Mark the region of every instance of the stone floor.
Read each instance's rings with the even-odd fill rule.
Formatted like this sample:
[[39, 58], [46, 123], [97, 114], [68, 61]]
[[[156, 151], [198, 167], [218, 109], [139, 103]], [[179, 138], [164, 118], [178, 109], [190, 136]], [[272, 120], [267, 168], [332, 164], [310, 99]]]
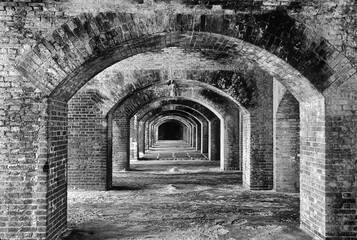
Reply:
[[71, 190], [68, 194], [68, 219], [71, 232], [65, 240], [143, 239], [182, 240], [231, 239], [253, 240], [264, 239], [273, 240], [312, 239], [299, 229], [299, 194], [283, 194], [270, 191], [247, 191], [241, 187], [241, 172], [220, 172], [219, 163], [202, 160], [147, 160], [131, 162], [132, 171], [119, 173], [113, 176], [115, 188], [111, 191], [90, 191], [84, 192]]
[[194, 148], [190, 147], [186, 142], [182, 141], [159, 141], [153, 145], [145, 154], [145, 155], [141, 157], [141, 160], [207, 160], [207, 153], [202, 153]]

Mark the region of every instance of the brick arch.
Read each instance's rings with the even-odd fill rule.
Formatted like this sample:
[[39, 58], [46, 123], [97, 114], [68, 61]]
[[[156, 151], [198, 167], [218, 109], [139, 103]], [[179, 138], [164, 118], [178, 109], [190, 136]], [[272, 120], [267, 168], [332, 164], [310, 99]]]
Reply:
[[[202, 149], [202, 153], [206, 153], [210, 159], [220, 160], [220, 119], [216, 116], [214, 112], [199, 103], [183, 99], [175, 99], [165, 98], [167, 99], [159, 100], [151, 104], [147, 107], [141, 109], [151, 109], [151, 105], [153, 108], [163, 106], [178, 106], [178, 108], [182, 108], [186, 110], [190, 109], [194, 112], [202, 115], [206, 120], [210, 122], [206, 135], [209, 140], [204, 142]], [[146, 139], [144, 145], [148, 146], [147, 138], [147, 134], [144, 138]], [[142, 110], [138, 111], [138, 115], [139, 114]], [[204, 140], [208, 140], [205, 137]]]
[[149, 117], [149, 116], [154, 114], [154, 113], [162, 111], [166, 111], [169, 109], [171, 109], [188, 113], [198, 118], [197, 115], [201, 119], [209, 120], [208, 119], [208, 117], [198, 110], [186, 105], [182, 104], [174, 104], [167, 102], [165, 103], [167, 104], [162, 103], [159, 107], [151, 105], [144, 109], [142, 109], [136, 114], [138, 117], [138, 121], [142, 121], [141, 120], [145, 121], [145, 118]]
[[[187, 130], [192, 134], [194, 128], [193, 126], [193, 122], [187, 118], [184, 117], [179, 115], [168, 116], [164, 116], [162, 115], [155, 119], [153, 119], [153, 121], [149, 123], [155, 130], [153, 131], [157, 131], [158, 127], [162, 124], [169, 121], [175, 121], [183, 123], [186, 127]], [[191, 145], [192, 144], [191, 140], [193, 140], [187, 136], [185, 140]], [[156, 138], [155, 140], [157, 140]]]
[[158, 50], [168, 46], [180, 46], [188, 50], [217, 50], [225, 54], [240, 56], [256, 63], [279, 80], [301, 101], [317, 95], [316, 87], [321, 92], [332, 84], [339, 85], [356, 72], [348, 60], [341, 54], [325, 39], [319, 36], [308, 27], [292, 18], [282, 11], [275, 11], [258, 15], [201, 15], [173, 14], [164, 19], [158, 19], [153, 16], [148, 15], [108, 12], [95, 15], [87, 14], [75, 17], [44, 39], [17, 65], [17, 69], [47, 95], [65, 102], [91, 78], [101, 71], [114, 63], [139, 53]]
[[[194, 96], [201, 96], [200, 100], [196, 99], [194, 101], [202, 104], [213, 112], [220, 118], [223, 118], [226, 103], [229, 103], [240, 108], [240, 105], [226, 94], [206, 84], [195, 81], [183, 80], [175, 80], [175, 85], [177, 89], [176, 96], [170, 96], [172, 89], [171, 85], [164, 83], [153, 85], [135, 92], [117, 103], [108, 113], [110, 115], [118, 115], [122, 114], [126, 115], [130, 118], [139, 111], [139, 109], [159, 99], [179, 99], [182, 97], [187, 97], [190, 99], [194, 99]], [[221, 108], [216, 107], [221, 105]]]
[[[138, 111], [136, 115], [137, 117], [139, 128], [139, 134], [138, 153], [145, 153], [146, 148], [148, 144], [147, 133], [144, 129], [147, 123], [147, 119], [152, 115], [157, 112], [159, 112], [166, 108], [173, 109], [186, 112], [194, 116], [202, 122], [201, 137], [201, 146], [198, 146], [202, 153], [208, 155], [209, 145], [214, 144], [219, 140], [213, 138], [213, 141], [209, 142], [208, 138], [213, 135], [219, 136], [211, 126], [208, 122], [217, 122], [218, 118], [216, 117], [214, 113], [207, 109], [202, 105], [196, 103], [185, 101], [169, 100], [161, 101], [161, 100], [152, 103]], [[209, 131], [212, 129], [212, 132]], [[212, 153], [209, 154], [212, 155]]]
[[[243, 70], [239, 69], [225, 70], [212, 70], [208, 69], [192, 70], [175, 70], [176, 73], [170, 75], [170, 69], [154, 69], [152, 70], [137, 70], [129, 71], [125, 74], [119, 71], [114, 71], [114, 76], [105, 76], [106, 70], [98, 76], [94, 78], [83, 88], [71, 98], [70, 102], [84, 92], [88, 92], [97, 91], [96, 97], [97, 107], [106, 115], [115, 104], [135, 92], [153, 85], [171, 81], [172, 78], [182, 80], [186, 79], [192, 81], [202, 82], [206, 87], [227, 95], [240, 106], [249, 110], [258, 106], [264, 99], [260, 98], [264, 89], [259, 87], [261, 80], [254, 79], [260, 77], [264, 78], [266, 74], [259, 70]], [[129, 77], [126, 75], [130, 72]], [[111, 73], [110, 69], [108, 72]]]
[[[216, 92], [210, 89], [206, 89], [203, 83], [198, 84], [194, 81], [182, 81], [176, 80], [175, 84], [180, 90], [177, 92], [178, 96], [170, 97], [172, 88], [166, 84], [159, 85], [155, 85], [149, 88], [144, 89], [129, 96], [125, 99], [117, 104], [109, 114], [109, 121], [113, 121], [116, 122], [112, 124], [113, 128], [109, 130], [109, 133], [113, 132], [113, 146], [114, 148], [112, 158], [114, 163], [118, 163], [113, 168], [120, 172], [123, 169], [129, 169], [129, 164], [126, 147], [129, 140], [130, 132], [127, 130], [129, 125], [129, 119], [133, 117], [139, 110], [141, 108], [157, 100], [162, 100], [171, 98], [176, 99], [185, 98], [195, 102], [198, 102], [216, 114], [221, 121], [220, 128], [221, 141], [229, 142], [228, 137], [233, 143], [234, 139], [233, 140], [230, 135], [239, 130], [236, 122], [230, 124], [235, 124], [235, 130], [231, 129], [228, 131], [224, 127], [226, 123], [226, 119], [232, 119], [231, 115], [233, 114], [237, 115], [239, 113], [239, 108], [235, 102], [225, 95]], [[220, 145], [220, 149], [221, 169], [237, 169], [239, 164], [238, 149], [240, 148], [232, 148], [222, 142]], [[120, 135], [124, 137], [120, 138], [114, 136]], [[238, 166], [230, 167], [233, 163]], [[232, 108], [237, 110], [232, 112]], [[214, 96], [213, 101], [211, 96]]]
[[[156, 121], [156, 119], [166, 117], [169, 119], [170, 116], [178, 116], [187, 119], [192, 124], [194, 124], [195, 128], [193, 129], [192, 136], [189, 142], [190, 145], [196, 147], [198, 135], [198, 128], [200, 128], [202, 124], [202, 122], [194, 116], [184, 111], [168, 109], [161, 109], [161, 111], [157, 110], [159, 111], [155, 111], [147, 120], [149, 125]], [[201, 141], [202, 140], [198, 141], [201, 142]]]
[[[156, 51], [168, 46], [179, 46], [191, 51], [203, 50], [207, 53], [213, 50], [232, 56], [242, 57], [257, 64], [277, 79], [303, 104], [301, 108], [308, 109], [302, 115], [306, 120], [302, 127], [302, 132], [307, 143], [309, 133], [321, 125], [313, 125], [308, 123], [324, 123], [324, 113], [316, 115], [315, 107], [323, 108], [323, 99], [320, 93], [330, 88], [336, 88], [353, 77], [356, 71], [347, 59], [325, 40], [282, 12], [278, 11], [255, 16], [227, 15], [199, 15], [175, 14], [164, 19], [141, 15], [107, 12], [95, 16], [88, 14], [73, 18], [34, 47], [32, 51], [17, 64], [18, 71], [51, 100], [47, 102], [49, 109], [61, 116], [48, 116], [49, 121], [58, 125], [58, 132], [65, 132], [66, 103], [88, 80], [107, 67], [130, 56], [148, 51]], [[319, 186], [326, 186], [322, 179], [325, 179], [324, 168], [321, 175], [311, 164], [307, 164], [309, 179], [316, 180], [312, 189], [304, 189], [301, 194], [302, 198], [302, 226], [312, 231], [311, 222], [319, 222], [320, 216], [314, 211], [308, 211], [308, 207], [316, 204], [308, 198], [311, 192], [318, 192], [320, 198], [325, 198], [325, 192], [321, 193]], [[58, 201], [54, 193], [63, 192], [65, 185], [56, 179], [63, 179], [51, 171], [49, 178], [55, 182], [47, 188], [49, 203], [48, 218], [59, 215], [65, 207], [62, 200]], [[316, 143], [318, 151], [302, 153], [308, 163], [316, 159], [323, 162], [325, 150], [323, 145], [325, 139], [323, 134], [319, 134]], [[56, 223], [45, 227], [49, 237], [58, 236], [65, 226], [65, 215]], [[54, 149], [61, 149], [66, 147], [51, 142], [46, 145], [48, 158], [54, 158]], [[259, 172], [255, 172], [256, 176], [247, 175], [247, 186], [251, 186]], [[66, 166], [64, 149], [60, 154], [62, 158], [56, 165]], [[322, 223], [317, 231], [319, 235], [325, 235], [326, 224]], [[41, 157], [41, 161], [48, 166], [47, 157]], [[248, 172], [253, 169], [254, 163], [249, 163]], [[49, 129], [48, 133], [55, 134], [55, 129]], [[322, 216], [326, 217], [327, 213], [323, 211]], [[321, 209], [326, 210], [323, 202]], [[66, 136], [60, 136], [64, 141]], [[252, 187], [259, 190], [259, 186]]]

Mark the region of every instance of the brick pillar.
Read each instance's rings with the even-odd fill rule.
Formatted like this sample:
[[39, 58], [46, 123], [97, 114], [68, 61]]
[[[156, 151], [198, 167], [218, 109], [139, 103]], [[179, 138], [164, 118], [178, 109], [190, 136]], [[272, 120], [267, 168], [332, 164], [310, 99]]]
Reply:
[[[31, 92], [22, 95], [27, 102], [8, 101], [6, 104], [0, 104], [0, 163], [0, 183], [0, 210], [1, 214], [0, 229], [0, 239], [25, 239], [29, 236], [37, 236], [33, 239], [45, 239], [49, 226], [47, 226], [47, 219], [48, 209], [47, 204], [48, 196], [55, 197], [49, 194], [47, 179], [49, 172], [49, 157], [48, 140], [53, 139], [48, 136], [50, 126], [48, 119], [54, 117], [49, 117], [48, 105], [48, 101], [38, 94]], [[59, 231], [63, 230], [66, 226], [61, 222]], [[6, 124], [6, 119], [13, 119], [10, 124]], [[50, 158], [53, 160], [53, 151]], [[53, 225], [53, 218], [50, 220]], [[53, 172], [53, 163], [51, 171]]]
[[[68, 155], [67, 148], [68, 144], [67, 137], [68, 128], [67, 123], [68, 112], [67, 103], [61, 102], [54, 100], [49, 100], [48, 105], [49, 122], [48, 133], [48, 161], [43, 170], [48, 173], [47, 186], [47, 230], [47, 239], [56, 239], [67, 229], [67, 153]], [[37, 209], [39, 212], [43, 211], [43, 209]]]
[[137, 160], [138, 158], [138, 154], [137, 149], [138, 145], [137, 132], [137, 128], [138, 124], [137, 123], [136, 116], [135, 116], [130, 119], [130, 160]]
[[[274, 134], [273, 128], [274, 124], [273, 115], [273, 78], [267, 78], [264, 82], [258, 85], [259, 89], [259, 98], [255, 107], [247, 109], [250, 115], [250, 148], [248, 158], [250, 156], [249, 163], [242, 163], [245, 164], [250, 164], [250, 167], [245, 166], [245, 170], [251, 169], [250, 170], [247, 176], [251, 180], [243, 182], [245, 186], [253, 190], [269, 190], [273, 189], [273, 171], [274, 141]], [[247, 122], [247, 118], [243, 121]]]
[[320, 177], [326, 181], [324, 183], [326, 210], [325, 208], [326, 233], [325, 234], [328, 239], [357, 239], [357, 181], [357, 117], [356, 113], [357, 109], [357, 93], [356, 76], [341, 86], [338, 91], [331, 93], [325, 94], [326, 98], [326, 163], [323, 165], [325, 169], [317, 169], [322, 176]]
[[244, 113], [242, 112], [241, 116], [242, 126], [241, 130], [242, 134], [242, 163], [243, 181], [243, 185], [244, 187], [249, 189], [251, 185], [251, 159], [250, 155], [251, 145], [251, 121], [250, 114], [248, 113]]
[[138, 124], [138, 155], [138, 159], [141, 154], [145, 154], [145, 139], [146, 141], [145, 134], [146, 136], [145, 131], [144, 124], [141, 120]]
[[326, 228], [326, 193], [326, 181], [328, 176], [326, 171], [325, 152], [325, 105], [323, 99], [314, 99], [308, 102], [300, 102], [300, 125], [301, 129], [300, 136], [300, 202], [300, 215], [301, 227], [312, 235], [321, 237], [319, 239], [324, 239]]
[[239, 131], [240, 124], [239, 115], [239, 111], [232, 109], [232, 111], [230, 111], [230, 115], [227, 115], [223, 117], [224, 121], [224, 155], [223, 170], [240, 170], [239, 136]]
[[208, 151], [209, 137], [209, 131], [208, 122], [203, 122], [202, 125], [201, 136], [200, 134], [201, 142], [201, 153], [206, 154], [208, 155]]
[[145, 122], [144, 128], [145, 134], [145, 143], [144, 145], [145, 151], [149, 150], [150, 142], [150, 136], [149, 131], [150, 133], [149, 126], [148, 122]]
[[192, 137], [191, 135], [192, 143], [192, 147], [195, 148], [197, 147], [197, 128], [196, 126], [198, 125], [192, 127]]
[[199, 125], [197, 125], [196, 143], [196, 150], [199, 151], [202, 149], [201, 143], [202, 141], [201, 134], [202, 136], [202, 124], [201, 121]]
[[68, 183], [70, 187], [74, 187], [82, 189], [97, 190], [102, 190], [106, 189], [107, 173], [107, 120], [102, 114], [102, 109], [95, 104], [100, 101], [95, 99], [97, 96], [96, 91], [87, 91], [78, 93], [69, 101], [68, 123], [69, 127], [68, 132]]
[[130, 120], [125, 116], [118, 116], [119, 114], [113, 117], [113, 172], [116, 172], [124, 170], [130, 170]]
[[299, 192], [300, 178], [300, 159], [299, 155], [300, 151], [300, 122], [299, 103], [290, 92], [286, 92], [279, 105], [276, 115], [276, 131], [274, 171], [274, 189], [279, 192]]
[[220, 119], [216, 118], [214, 118], [210, 120], [208, 128], [209, 130], [209, 147], [208, 151], [209, 155], [209, 160], [214, 161], [220, 161], [220, 130], [221, 128]]

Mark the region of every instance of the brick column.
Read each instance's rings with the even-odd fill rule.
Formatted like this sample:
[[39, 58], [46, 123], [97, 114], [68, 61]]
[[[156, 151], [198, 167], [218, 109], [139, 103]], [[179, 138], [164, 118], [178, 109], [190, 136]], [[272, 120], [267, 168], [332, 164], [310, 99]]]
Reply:
[[276, 118], [275, 136], [276, 138], [275, 145], [274, 178], [274, 189], [279, 192], [299, 192], [300, 184], [300, 146], [299, 148], [300, 140], [300, 126], [299, 103], [290, 92], [286, 92], [277, 109]]
[[[249, 121], [245, 115], [243, 121], [250, 125], [250, 130], [245, 129], [243, 133], [244, 136], [250, 138], [249, 140], [243, 140], [243, 144], [248, 141], [250, 146], [249, 152], [242, 150], [248, 155], [244, 157], [243, 165], [245, 165], [244, 169], [244, 173], [247, 174], [244, 178], [243, 184], [250, 189], [255, 190], [269, 190], [273, 189], [273, 173], [274, 133], [273, 128], [274, 124], [273, 115], [273, 79], [268, 77], [258, 85], [258, 97], [256, 106], [247, 109], [250, 118]], [[246, 134], [250, 134], [250, 136], [246, 136]], [[249, 181], [246, 180], [249, 176]]]
[[137, 160], [138, 158], [138, 154], [137, 150], [138, 146], [137, 132], [138, 132], [137, 128], [138, 126], [137, 121], [135, 116], [130, 119], [130, 160]]
[[356, 76], [343, 85], [336, 91], [325, 94], [326, 100], [326, 163], [317, 169], [321, 176], [322, 180], [325, 180], [323, 187], [325, 194], [324, 202], [326, 203], [325, 215], [326, 226], [320, 226], [327, 230], [325, 234], [328, 239], [357, 239], [357, 159], [357, 117], [356, 113], [357, 109], [357, 93]]
[[146, 136], [145, 131], [144, 124], [141, 120], [138, 124], [138, 159], [140, 154], [145, 154], [146, 151], [145, 146]]
[[224, 156], [223, 169], [226, 170], [240, 170], [240, 165], [239, 142], [239, 131], [240, 124], [239, 113], [240, 112], [233, 108], [230, 114], [223, 117], [224, 121]]
[[209, 134], [208, 130], [209, 132], [208, 122], [203, 122], [202, 125], [201, 136], [200, 134], [201, 142], [201, 153], [209, 155], [208, 154]]
[[117, 115], [113, 117], [113, 172], [116, 172], [124, 170], [129, 170], [130, 168], [130, 119], [129, 119], [125, 116], [117, 116]]
[[82, 189], [97, 190], [102, 190], [106, 189], [107, 173], [107, 121], [100, 108], [93, 99], [97, 97], [96, 91], [78, 92], [69, 102], [68, 122], [69, 126], [68, 133], [68, 182], [70, 187], [74, 187]]
[[323, 240], [326, 232], [326, 206], [327, 202], [326, 195], [326, 181], [328, 176], [326, 171], [325, 146], [325, 108], [324, 99], [314, 99], [308, 102], [300, 102], [300, 119], [301, 123], [300, 142], [300, 208], [300, 215], [301, 227], [312, 235], [321, 237], [319, 238]]
[[220, 123], [220, 119], [216, 118], [212, 118], [214, 119], [210, 120], [208, 128], [209, 130], [209, 145], [208, 150], [209, 156], [209, 160], [214, 161], [220, 161], [220, 128], [221, 130]]
[[[68, 129], [67, 122], [68, 112], [67, 103], [54, 100], [49, 100], [48, 103], [49, 124], [48, 131], [48, 160], [43, 170], [48, 173], [47, 188], [48, 186], [47, 192], [47, 239], [56, 239], [67, 229], [67, 153], [67, 145], [68, 147], [67, 134]], [[38, 209], [40, 212], [44, 210]]]
[[202, 149], [201, 143], [202, 141], [201, 134], [202, 136], [202, 123], [201, 121], [199, 125], [197, 125], [196, 143], [196, 150], [199, 151]]

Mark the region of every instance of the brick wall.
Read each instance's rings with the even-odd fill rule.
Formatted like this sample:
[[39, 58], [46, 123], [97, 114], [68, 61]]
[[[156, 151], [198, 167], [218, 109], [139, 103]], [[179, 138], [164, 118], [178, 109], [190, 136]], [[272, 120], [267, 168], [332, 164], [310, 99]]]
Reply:
[[225, 158], [224, 165], [224, 170], [241, 170], [240, 168], [242, 159], [240, 159], [240, 153], [241, 149], [239, 147], [240, 125], [239, 110], [236, 108], [232, 108], [229, 115], [227, 115], [223, 117], [224, 121], [224, 139], [223, 144], [224, 142], [225, 153], [229, 153], [224, 155], [224, 160]]
[[[48, 105], [49, 124], [48, 131], [49, 142], [48, 161], [48, 174], [47, 185], [48, 189], [47, 202], [47, 219], [48, 223], [47, 228], [47, 239], [57, 239], [63, 234], [67, 227], [67, 159], [68, 155], [67, 148], [68, 141], [67, 132], [68, 134], [67, 116], [68, 110], [67, 103], [60, 102], [55, 100], [49, 100]], [[38, 211], [43, 211], [46, 209], [42, 209]]]
[[101, 190], [106, 189], [107, 161], [107, 121], [100, 107], [101, 99], [96, 90], [88, 90], [77, 93], [68, 103], [69, 108], [68, 117], [69, 130], [68, 131], [68, 183], [70, 187], [94, 190], [95, 189]]
[[209, 159], [212, 161], [221, 161], [221, 140], [220, 136], [221, 128], [221, 123], [219, 118], [217, 117], [213, 118], [209, 121], [209, 133], [208, 135], [210, 140], [209, 141], [209, 148], [208, 146], [209, 154]]
[[112, 147], [112, 156], [113, 174], [121, 171], [130, 169], [130, 119], [124, 115], [117, 114], [113, 116], [112, 142], [113, 140]]
[[138, 158], [138, 138], [137, 140], [138, 135], [138, 131], [137, 126], [138, 128], [136, 115], [130, 119], [130, 160], [137, 160]]
[[356, 144], [357, 118], [356, 112], [357, 108], [356, 99], [356, 88], [357, 90], [356, 78], [354, 78], [344, 84], [336, 90], [325, 95], [327, 104], [326, 111], [326, 165], [325, 169], [326, 173], [325, 179], [326, 203], [326, 235], [332, 239], [342, 237], [353, 239], [357, 238], [356, 206], [357, 196], [357, 182], [356, 178], [357, 174], [356, 165], [357, 148]]
[[[250, 128], [250, 140], [243, 139], [244, 144], [250, 144], [250, 150], [245, 152], [249, 153], [250, 160], [248, 161], [251, 167], [244, 167], [248, 171], [250, 168], [250, 180], [245, 183], [246, 186], [249, 181], [250, 183], [249, 189], [261, 190], [273, 188], [273, 78], [261, 72], [257, 72], [257, 76], [255, 78], [257, 90], [256, 91], [256, 105], [247, 109], [250, 115], [250, 124], [247, 123]], [[243, 136], [246, 138], [249, 131], [245, 128]], [[244, 123], [249, 120], [244, 119]], [[248, 159], [245, 156], [244, 160]]]
[[[120, 51], [114, 52], [113, 59], [99, 59], [91, 65], [81, 66], [81, 59], [77, 59], [72, 56], [68, 46], [73, 47], [72, 40], [77, 44], [71, 50], [81, 49], [79, 56], [88, 57], [93, 49], [100, 51], [105, 39], [98, 40], [98, 48], [88, 43], [91, 35], [93, 40], [101, 34], [97, 31], [98, 35], [76, 34], [82, 25], [75, 21], [69, 21], [70, 16], [77, 16], [81, 13], [88, 12], [112, 11], [137, 12], [138, 7], [147, 11], [148, 5], [129, 5], [119, 1], [84, 1], [46, 2], [12, 1], [0, 3], [1, 40], [0, 79], [1, 96], [0, 101], [1, 121], [7, 121], [2, 129], [1, 146], [2, 155], [1, 162], [1, 170], [10, 175], [4, 179], [6, 196], [18, 196], [19, 201], [27, 199], [19, 205], [24, 209], [35, 207], [42, 208], [41, 197], [33, 197], [38, 194], [43, 196], [43, 190], [30, 187], [37, 177], [42, 179], [43, 175], [38, 172], [45, 164], [42, 158], [37, 158], [36, 153], [45, 153], [37, 148], [42, 139], [33, 125], [37, 125], [39, 117], [46, 117], [43, 113], [25, 114], [37, 110], [29, 109], [37, 105], [39, 99], [23, 97], [25, 92], [35, 95], [39, 92], [44, 93], [40, 98], [50, 94], [64, 78], [73, 81], [56, 89], [57, 95], [65, 102], [92, 76], [121, 57]], [[336, 69], [351, 76], [355, 72], [351, 64], [356, 65], [355, 38], [355, 0], [332, 1], [285, 1], [286, 5], [279, 1], [261, 1], [258, 10], [282, 8], [311, 27], [303, 26], [285, 15], [282, 22], [271, 15], [254, 27], [242, 24], [239, 32], [230, 29], [226, 33], [258, 45], [281, 57], [307, 77], [319, 89], [325, 89], [336, 80], [349, 78], [334, 76], [330, 77]], [[250, 60], [259, 62], [265, 69], [274, 74], [280, 71], [287, 87], [291, 86], [291, 91], [300, 101], [311, 89], [296, 74], [288, 75], [289, 66], [276, 64], [274, 59], [264, 57], [265, 53], [260, 50], [249, 56], [264, 56], [258, 59], [250, 58]], [[1, 209], [5, 209], [5, 216], [12, 220], [1, 230], [0, 234], [20, 238], [41, 238], [43, 231], [39, 226], [23, 231], [9, 226], [10, 222], [15, 223], [16, 211], [7, 210], [13, 205], [5, 203], [1, 205]], [[48, 36], [47, 46], [40, 44], [28, 57], [19, 69], [24, 77], [20, 77], [14, 67], [15, 61], [25, 59], [22, 53], [28, 53], [37, 42], [43, 42], [43, 36]], [[161, 21], [168, 15], [165, 11], [166, 5], [155, 5], [151, 8], [161, 11], [147, 12], [146, 16], [161, 16], [152, 18]], [[217, 32], [221, 29], [226, 30], [222, 25], [211, 24], [212, 14], [206, 23], [199, 24], [205, 28], [199, 30]], [[13, 175], [27, 176], [31, 180], [16, 187], [11, 186]], [[185, 30], [197, 25], [188, 22], [176, 24], [175, 20], [171, 29]], [[342, 129], [352, 123], [344, 112], [341, 122], [335, 126]], [[170, 28], [155, 21], [148, 27], [158, 31]], [[236, 7], [247, 6], [247, 12], [254, 10], [247, 2], [236, 1]], [[175, 5], [175, 10], [185, 12], [197, 11], [191, 10], [182, 5]], [[334, 47], [341, 51], [342, 56], [335, 63]], [[61, 54], [53, 54], [45, 49], [53, 45]], [[282, 29], [273, 24], [291, 22], [288, 28]], [[257, 39], [262, 25], [267, 27], [262, 39]], [[60, 31], [56, 31], [53, 36], [51, 32], [65, 22], [69, 23]], [[284, 43], [280, 41], [279, 36], [273, 36], [268, 33], [276, 31], [281, 33]], [[301, 195], [304, 201], [314, 193], [307, 191]], [[333, 116], [328, 122], [338, 121], [337, 113], [328, 116]], [[345, 152], [345, 148], [336, 146], [332, 150]], [[334, 136], [336, 130], [329, 127], [330, 135]], [[23, 120], [21, 116], [32, 116], [31, 120]], [[218, 39], [211, 38], [209, 42], [216, 43]], [[95, 33], [92, 28], [88, 28], [89, 34]], [[312, 167], [304, 165], [304, 172]], [[201, 10], [205, 15], [212, 10]], [[95, 29], [98, 24], [89, 21]], [[321, 38], [321, 35], [326, 37], [330, 43]], [[251, 48], [244, 48], [243, 55]], [[183, 19], [175, 15], [171, 19]], [[340, 223], [335, 229], [343, 229]], [[78, 26], [72, 33], [70, 28]], [[233, 11], [223, 11], [229, 15]], [[227, 25], [228, 20], [220, 22]], [[333, 109], [334, 103], [328, 103]], [[342, 139], [347, 140], [348, 138], [341, 135]], [[151, 23], [144, 18], [144, 23]], [[30, 204], [27, 200], [36, 202]], [[292, 78], [297, 81], [289, 82]], [[18, 161], [25, 158], [25, 162]], [[158, 45], [163, 43], [158, 40]], [[354, 134], [350, 139], [355, 139]], [[318, 180], [321, 175], [316, 175]], [[355, 149], [351, 146], [347, 149]], [[311, 109], [310, 113], [315, 116]], [[34, 213], [33, 218], [37, 218]]]
[[300, 102], [300, 175], [300, 211], [301, 227], [312, 235], [323, 239], [326, 234], [326, 194], [325, 181], [326, 177], [325, 146], [325, 106], [324, 99], [320, 98], [321, 99], [313, 99], [309, 102]]
[[252, 161], [250, 156], [251, 146], [251, 137], [250, 139], [251, 133], [251, 121], [250, 114], [246, 112], [242, 112], [242, 122], [243, 128], [241, 129], [242, 135], [242, 158], [243, 156], [242, 162], [243, 182], [243, 186], [248, 189], [249, 189], [251, 185]]
[[276, 115], [276, 135], [274, 171], [274, 190], [281, 192], [299, 192], [300, 172], [300, 160], [299, 156], [300, 152], [300, 126], [299, 103], [290, 92], [286, 92], [283, 97], [279, 105]]

